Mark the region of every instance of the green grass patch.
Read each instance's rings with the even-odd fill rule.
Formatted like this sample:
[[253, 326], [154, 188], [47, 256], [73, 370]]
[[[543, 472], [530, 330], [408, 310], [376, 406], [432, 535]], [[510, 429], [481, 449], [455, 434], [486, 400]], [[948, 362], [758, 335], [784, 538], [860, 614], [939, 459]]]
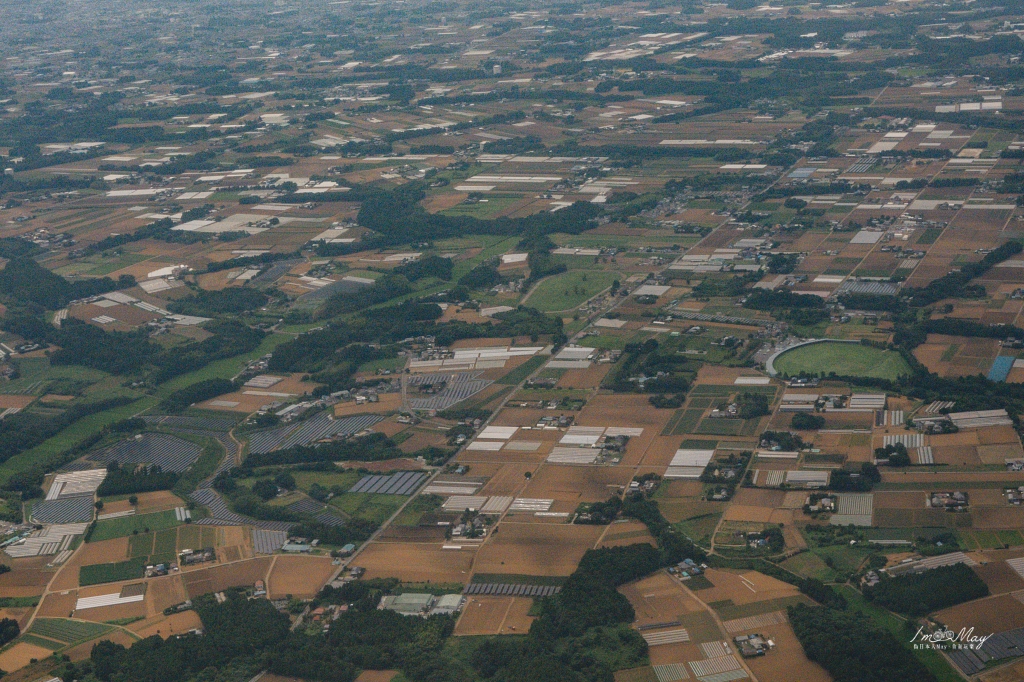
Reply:
[[527, 378], [535, 371], [541, 367], [548, 358], [547, 356], [542, 356], [538, 355], [528, 359], [527, 361], [510, 371], [509, 373], [497, 380], [497, 383], [505, 385], [517, 385]]
[[159, 531], [155, 535], [153, 550], [153, 554], [158, 555], [174, 554], [176, 550], [177, 540], [177, 528], [171, 528]]
[[808, 551], [793, 556], [780, 563], [782, 567], [800, 576], [814, 578], [826, 582], [831, 582], [838, 577], [838, 573], [825, 564], [824, 560], [816, 554]]
[[917, 239], [916, 244], [921, 245], [929, 245], [935, 243], [941, 234], [943, 230], [939, 228], [926, 228]]
[[838, 590], [846, 599], [851, 609], [857, 610], [869, 617], [879, 626], [891, 632], [904, 646], [908, 648], [935, 677], [940, 682], [962, 682], [963, 678], [959, 676], [938, 651], [927, 649], [913, 650], [910, 645], [910, 639], [917, 626], [911, 626], [911, 632], [907, 631], [906, 621], [886, 610], [876, 606], [865, 600], [862, 594], [848, 585], [844, 585]]
[[697, 575], [685, 580], [683, 584], [691, 590], [696, 591], [716, 587], [705, 575]]
[[682, 435], [694, 433], [704, 411], [703, 409], [686, 409], [681, 412], [678, 420], [673, 424], [669, 435]]
[[776, 369], [781, 373], [794, 376], [802, 373], [828, 375], [833, 373], [840, 376], [853, 376], [894, 380], [909, 373], [910, 369], [905, 360], [895, 351], [884, 350], [852, 343], [823, 342], [798, 347], [785, 352], [777, 358], [774, 363]]
[[747, 420], [716, 418], [718, 419], [708, 418], [701, 421], [693, 433], [705, 435], [740, 435], [744, 430], [745, 424]]
[[788, 606], [799, 604], [813, 605], [815, 603], [803, 595], [796, 595], [790, 597], [786, 597], [738, 605], [733, 604], [731, 600], [726, 600], [718, 602], [712, 602], [708, 604], [719, 616], [724, 621], [750, 617], [781, 610], [785, 610]]
[[45, 648], [54, 651], [58, 650], [66, 646], [64, 643], [55, 641], [51, 639], [45, 638], [30, 634], [23, 634], [17, 641]]
[[572, 270], [546, 278], [539, 284], [526, 301], [529, 306], [547, 312], [570, 310], [577, 307], [589, 299], [610, 286], [615, 279], [621, 279], [621, 275], [617, 272], [590, 269], [588, 270]]
[[334, 507], [348, 516], [362, 519], [380, 525], [390, 517], [408, 498], [404, 496], [363, 493], [345, 493], [333, 498], [330, 503]]
[[830, 546], [816, 548], [811, 551], [820, 557], [824, 563], [831, 564], [831, 568], [841, 574], [847, 575], [855, 573], [860, 567], [865, 559], [873, 550], [868, 548], [844, 546]]
[[173, 527], [180, 525], [173, 509], [162, 512], [124, 517], [97, 522], [95, 527], [88, 541], [94, 542], [133, 535], [137, 532], [141, 534]]
[[145, 533], [147, 534], [133, 535], [129, 537], [129, 557], [134, 558], [145, 557], [152, 553], [153, 539], [154, 533]]
[[40, 596], [29, 596], [27, 597], [0, 597], [0, 608], [18, 608], [33, 607], [38, 605], [40, 601]]
[[374, 373], [380, 370], [400, 371], [405, 365], [406, 357], [397, 357], [395, 358], [387, 358], [370, 361], [359, 366], [358, 372], [363, 373]]
[[84, 586], [141, 578], [148, 561], [148, 557], [139, 557], [120, 562], [82, 566], [79, 572], [79, 585]]

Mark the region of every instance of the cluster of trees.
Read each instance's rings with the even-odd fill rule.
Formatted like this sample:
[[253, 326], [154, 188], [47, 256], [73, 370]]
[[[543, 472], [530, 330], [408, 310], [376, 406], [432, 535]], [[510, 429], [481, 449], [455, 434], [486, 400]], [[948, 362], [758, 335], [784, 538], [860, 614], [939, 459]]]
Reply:
[[739, 417], [743, 419], [752, 419], [767, 415], [771, 413], [769, 396], [758, 393], [743, 392], [738, 395], [736, 399], [736, 403]]
[[548, 234], [555, 232], [577, 234], [593, 226], [593, 221], [603, 210], [597, 205], [581, 202], [557, 212], [546, 212], [520, 218], [503, 218], [484, 220], [469, 216], [452, 216], [428, 213], [419, 203], [425, 196], [423, 183], [410, 183], [389, 192], [370, 193], [362, 203], [357, 217], [359, 224], [373, 230], [376, 234], [361, 241], [362, 248], [378, 248], [413, 242], [429, 241], [472, 234], [516, 235], [534, 232]]
[[791, 419], [791, 427], [798, 430], [817, 430], [822, 428], [825, 424], [825, 418], [817, 414], [805, 412], [796, 412]]
[[911, 298], [912, 305], [925, 306], [947, 298], [967, 298], [986, 295], [983, 287], [972, 287], [971, 280], [983, 274], [996, 265], [1024, 250], [1024, 243], [1011, 239], [984, 256], [979, 262], [966, 264], [957, 272], [951, 272], [944, 276], [931, 282], [928, 286], [905, 291]]
[[160, 408], [169, 413], [177, 413], [186, 409], [191, 405], [235, 390], [236, 386], [232, 381], [221, 378], [214, 378], [195, 383], [173, 392], [161, 401]]
[[845, 293], [839, 296], [838, 301], [845, 307], [849, 309], [899, 313], [904, 311], [907, 307], [905, 302], [898, 297], [878, 294], [856, 293]]
[[122, 467], [118, 462], [114, 461], [107, 466], [108, 474], [98, 489], [97, 494], [101, 496], [132, 494], [162, 490], [170, 490], [176, 485], [179, 479], [179, 475], [173, 472], [163, 472], [160, 466]]
[[808, 596], [820, 604], [835, 609], [842, 610], [847, 607], [847, 601], [843, 596], [821, 581], [815, 578], [805, 578], [800, 580], [797, 584], [798, 589], [804, 594]]
[[[244, 463], [245, 469], [275, 465], [356, 460], [361, 461], [379, 461], [406, 456], [389, 437], [379, 433], [373, 433], [362, 437], [326, 443], [280, 449], [267, 453], [250, 453]], [[231, 471], [244, 475], [244, 469], [239, 468]]]
[[875, 464], [864, 462], [859, 469], [853, 470], [844, 468], [836, 470], [831, 474], [829, 486], [831, 490], [843, 492], [869, 492], [873, 486], [881, 481], [881, 476]]
[[[699, 367], [699, 364], [670, 349], [660, 353], [658, 341], [650, 339], [641, 344], [631, 342], [625, 346], [621, 357], [605, 381], [605, 386], [617, 392], [625, 392], [629, 393], [642, 392], [660, 394], [684, 394], [689, 390], [690, 382]], [[644, 382], [630, 380], [641, 376], [645, 378]]]
[[20, 635], [20, 626], [16, 620], [9, 618], [0, 619], [0, 646], [3, 646], [12, 641]]
[[208, 290], [200, 289], [190, 296], [177, 299], [168, 303], [168, 309], [174, 313], [204, 317], [211, 317], [224, 314], [241, 313], [256, 309], [266, 304], [269, 299], [265, 293], [256, 289], [245, 287], [233, 287], [219, 290]]
[[988, 596], [989, 589], [984, 581], [967, 565], [960, 563], [948, 566], [944, 566], [918, 573], [907, 573], [892, 577], [882, 574], [880, 582], [873, 586], [864, 588], [865, 598], [887, 609], [913, 616], [920, 616], [930, 612]]
[[875, 449], [874, 454], [876, 459], [887, 459], [889, 466], [896, 467], [905, 467], [911, 465], [911, 460], [906, 447], [903, 443], [891, 444]]
[[814, 607], [801, 604], [788, 608], [789, 621], [808, 658], [824, 667], [836, 682], [890, 682], [895, 679], [904, 682], [936, 682], [936, 679], [892, 633], [875, 625], [869, 617], [856, 610], [841, 610], [825, 607]]
[[[117, 407], [131, 402], [131, 398], [124, 396], [74, 405], [56, 415], [47, 415], [26, 411], [11, 415], [0, 421], [0, 463], [18, 454], [37, 445], [83, 417]], [[33, 496], [42, 480], [42, 471], [26, 477], [11, 478], [6, 489]], [[102, 437], [102, 433], [97, 436], [97, 442]]]
[[71, 301], [134, 286], [136, 282], [133, 276], [123, 275], [116, 281], [108, 277], [89, 279], [71, 282], [43, 267], [30, 257], [20, 257], [10, 260], [0, 273], [0, 293], [14, 302], [24, 304], [31, 303], [49, 310], [56, 310], [65, 306]]
[[404, 276], [410, 283], [426, 277], [431, 277], [447, 281], [452, 278], [453, 262], [450, 258], [445, 258], [432, 254], [395, 268], [391, 272]]
[[[622, 507], [622, 500], [617, 496], [612, 496], [607, 501], [583, 504], [577, 509], [577, 517], [574, 523], [585, 525], [607, 525], [616, 519]], [[580, 518], [579, 514], [585, 514], [587, 518]]]

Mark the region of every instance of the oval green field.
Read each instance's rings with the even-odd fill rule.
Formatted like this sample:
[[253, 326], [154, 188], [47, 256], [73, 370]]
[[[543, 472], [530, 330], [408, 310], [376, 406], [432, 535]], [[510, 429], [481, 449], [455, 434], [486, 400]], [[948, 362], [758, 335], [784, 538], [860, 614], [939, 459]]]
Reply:
[[774, 360], [774, 367], [781, 374], [793, 376], [803, 373], [814, 375], [822, 374], [826, 376], [833, 373], [840, 376], [854, 376], [895, 380], [900, 376], [910, 373], [910, 367], [899, 353], [858, 344], [826, 341], [793, 348], [783, 353]]

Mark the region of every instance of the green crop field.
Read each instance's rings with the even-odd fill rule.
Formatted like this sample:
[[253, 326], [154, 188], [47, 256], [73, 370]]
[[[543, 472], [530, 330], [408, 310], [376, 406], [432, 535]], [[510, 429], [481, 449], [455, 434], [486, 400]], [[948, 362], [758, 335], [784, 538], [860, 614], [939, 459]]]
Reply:
[[48, 638], [69, 644], [90, 640], [107, 632], [112, 628], [107, 625], [83, 621], [59, 618], [40, 618], [35, 620], [29, 630], [30, 634]]
[[575, 308], [611, 285], [615, 279], [623, 279], [618, 273], [598, 270], [570, 270], [570, 271], [549, 277], [541, 282], [528, 298], [526, 302], [529, 306], [544, 311], [563, 311]]
[[140, 534], [174, 527], [180, 524], [173, 510], [168, 511], [124, 517], [97, 522], [94, 531], [88, 539], [92, 542], [133, 535], [136, 531]]
[[83, 586], [141, 578], [148, 561], [148, 557], [140, 557], [121, 562], [81, 566], [79, 576], [79, 584]]
[[331, 505], [347, 515], [380, 524], [386, 520], [408, 499], [404, 496], [358, 493], [345, 493], [335, 497], [331, 501]]
[[902, 375], [909, 374], [910, 369], [905, 360], [896, 352], [850, 343], [824, 342], [798, 347], [785, 352], [774, 361], [774, 366], [779, 373], [794, 376], [802, 373], [847, 376], [854, 376], [887, 379], [895, 379]]

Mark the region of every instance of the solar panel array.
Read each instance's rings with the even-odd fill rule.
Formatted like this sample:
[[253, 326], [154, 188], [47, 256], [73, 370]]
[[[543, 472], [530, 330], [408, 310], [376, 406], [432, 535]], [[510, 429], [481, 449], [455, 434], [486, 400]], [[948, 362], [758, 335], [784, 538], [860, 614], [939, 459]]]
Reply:
[[287, 539], [287, 533], [283, 531], [256, 529], [252, 533], [254, 548], [255, 552], [259, 554], [272, 554], [283, 546]]
[[400, 495], [408, 495], [415, 491], [426, 479], [427, 475], [422, 472], [401, 472], [389, 475], [370, 475], [362, 477], [348, 492], [353, 492]]
[[235, 420], [221, 418], [209, 416], [187, 416], [167, 415], [165, 416], [148, 416], [143, 418], [149, 423], [157, 424], [171, 428], [178, 428], [228, 432], [236, 424]]
[[219, 494], [209, 488], [200, 488], [191, 494], [191, 498], [198, 503], [207, 507], [213, 520], [221, 523], [211, 523], [202, 524], [206, 519], [199, 520], [202, 525], [251, 525], [260, 529], [287, 531], [295, 523], [256, 520], [238, 514], [230, 510]]
[[384, 418], [378, 415], [359, 415], [333, 420], [327, 412], [323, 412], [313, 417], [296, 424], [255, 432], [250, 439], [250, 451], [256, 454], [264, 454], [275, 450], [309, 444], [321, 439], [337, 435], [351, 435], [372, 426]]
[[561, 591], [561, 586], [541, 585], [515, 584], [489, 583], [470, 583], [464, 589], [463, 594], [470, 595], [486, 595], [519, 596], [541, 597], [554, 595]]
[[436, 394], [421, 398], [411, 398], [407, 401], [412, 409], [431, 410], [444, 410], [474, 395], [494, 382], [475, 378], [482, 372], [464, 372], [456, 374], [442, 374], [414, 375], [408, 378], [408, 384], [414, 386], [446, 382], [446, 387]]
[[946, 652], [948, 656], [964, 674], [970, 676], [983, 670], [988, 662], [1005, 658], [1020, 656], [1020, 652], [1024, 649], [1024, 627], [999, 633], [991, 637], [977, 650], [955, 649]]
[[202, 452], [202, 448], [194, 443], [168, 434], [158, 433], [145, 433], [138, 437], [123, 441], [107, 449], [89, 456], [89, 460], [104, 464], [114, 461], [127, 464], [150, 464], [158, 466], [165, 471], [180, 473], [184, 471], [196, 461]]
[[32, 509], [32, 519], [38, 523], [59, 524], [78, 523], [91, 521], [93, 516], [93, 498], [90, 494], [74, 497], [64, 497], [57, 499], [40, 502]]

